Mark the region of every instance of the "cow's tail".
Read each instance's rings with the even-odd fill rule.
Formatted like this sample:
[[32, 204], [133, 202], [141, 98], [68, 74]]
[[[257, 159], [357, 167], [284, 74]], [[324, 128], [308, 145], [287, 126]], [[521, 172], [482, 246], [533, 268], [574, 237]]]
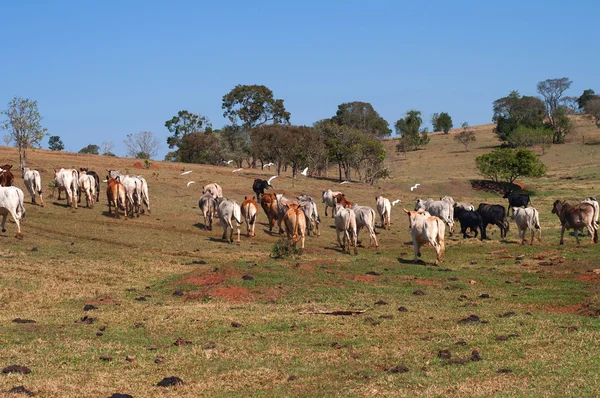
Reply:
[[236, 221], [238, 224], [239, 225], [243, 223], [241, 219], [241, 209], [237, 202], [234, 202], [233, 216]]
[[445, 231], [445, 226], [444, 222], [440, 219], [436, 217], [436, 221], [438, 229], [438, 235], [436, 238], [440, 247], [440, 261], [445, 251], [445, 241], [444, 237]]
[[539, 229], [541, 228], [539, 222], [539, 213], [536, 208], [535, 210], [534, 208], [534, 225], [535, 229]]
[[255, 211], [253, 215], [250, 217], [250, 221], [249, 223], [250, 225], [254, 225], [256, 220], [256, 218], [258, 211]]
[[41, 178], [39, 172], [35, 172], [34, 177], [34, 183], [35, 185], [34, 190], [38, 192], [38, 194], [42, 195], [42, 191]]
[[120, 190], [122, 186], [123, 185], [119, 183], [117, 184], [116, 185], [116, 200], [115, 200], [117, 205], [120, 209], [125, 211], [125, 215], [127, 215], [126, 203], [122, 203], [125, 201], [126, 202], [127, 201], [126, 194], [124, 200], [121, 200], [121, 195]]
[[22, 221], [24, 219], [26, 212], [24, 205], [24, 195], [22, 191], [20, 190], [19, 189], [18, 194], [19, 202], [17, 208], [19, 211], [21, 215], [20, 217], [20, 221]]
[[507, 213], [505, 213], [503, 219], [503, 224], [506, 231], [507, 232], [509, 231], [510, 225], [510, 224], [508, 220]]

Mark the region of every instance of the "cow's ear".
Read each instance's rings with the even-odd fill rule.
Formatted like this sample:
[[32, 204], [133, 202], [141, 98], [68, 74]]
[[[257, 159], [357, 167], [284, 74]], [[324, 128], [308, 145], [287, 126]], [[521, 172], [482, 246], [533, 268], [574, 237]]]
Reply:
[[406, 214], [410, 214], [410, 211], [406, 210], [408, 209], [403, 208], [403, 210]]
[[244, 200], [247, 200], [249, 198], [246, 196], [245, 195]]
[[254, 196], [252, 196], [252, 200], [256, 200], [256, 197]]
[[418, 212], [416, 213], [422, 214], [426, 211], [424, 209], [420, 209], [416, 211]]

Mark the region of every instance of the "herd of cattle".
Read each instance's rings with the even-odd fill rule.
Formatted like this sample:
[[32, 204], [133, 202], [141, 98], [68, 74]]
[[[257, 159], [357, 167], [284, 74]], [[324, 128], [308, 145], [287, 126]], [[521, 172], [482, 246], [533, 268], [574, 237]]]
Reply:
[[[450, 235], [454, 234], [454, 222], [459, 221], [463, 238], [480, 235], [482, 240], [487, 238], [487, 225], [498, 225], [501, 238], [505, 238], [509, 228], [508, 216], [511, 210], [522, 244], [526, 243], [526, 231], [531, 230], [531, 245], [536, 231], [541, 242], [541, 230], [538, 211], [531, 204], [530, 195], [508, 192], [503, 197], [509, 201], [507, 210], [501, 205], [481, 203], [476, 210], [472, 204], [456, 202], [448, 195], [438, 200], [417, 198], [414, 211], [403, 210], [408, 216], [416, 262], [421, 255], [420, 248], [428, 243], [435, 249], [437, 256], [436, 264], [441, 261], [445, 250], [444, 236], [447, 227]], [[240, 226], [245, 222], [247, 226], [247, 235], [253, 238], [259, 209], [257, 198], [268, 220], [270, 232], [277, 221], [279, 234], [286, 233], [291, 244], [301, 243], [301, 248], [305, 248], [305, 235], [312, 233], [320, 237], [320, 220], [316, 201], [306, 194], [291, 200], [282, 194], [265, 193], [271, 186], [268, 180], [255, 179], [252, 189], [257, 196], [246, 197], [240, 206], [237, 201], [224, 198], [221, 186], [216, 183], [205, 185], [198, 205], [204, 217], [204, 228], [211, 231], [214, 217], [218, 217], [223, 230], [222, 239], [233, 242], [234, 228], [237, 232], [237, 242], [240, 242]], [[339, 245], [349, 254], [351, 246], [357, 254], [358, 234], [364, 227], [369, 235], [369, 246], [379, 247], [375, 229], [376, 211], [368, 206], [361, 206], [348, 200], [342, 192], [329, 190], [322, 192], [322, 201], [325, 205], [325, 217], [330, 207]], [[125, 218], [151, 212], [147, 181], [141, 176], [122, 175], [118, 170], [109, 170], [106, 178], [109, 213], [119, 218], [122, 210]], [[69, 205], [76, 208], [83, 195], [86, 199], [86, 205], [91, 209], [100, 197], [100, 177], [93, 171], [83, 168], [54, 170], [54, 186], [58, 191], [58, 200], [64, 190]], [[573, 206], [565, 201], [556, 200], [551, 211], [558, 216], [562, 226], [560, 243], [562, 246], [565, 229], [573, 229], [579, 244], [578, 230], [587, 229], [593, 244], [598, 242], [598, 226], [599, 206], [595, 197], [591, 197]], [[5, 225], [7, 214], [11, 215], [17, 227], [17, 237], [22, 238], [20, 222], [25, 214], [23, 191], [13, 186], [14, 178], [10, 165], [2, 165], [0, 169], [0, 209], [2, 232], [6, 232]], [[44, 206], [40, 172], [22, 167], [22, 177], [34, 204], [38, 194], [40, 206]], [[388, 198], [376, 196], [376, 208], [382, 228], [390, 229], [392, 204]]]

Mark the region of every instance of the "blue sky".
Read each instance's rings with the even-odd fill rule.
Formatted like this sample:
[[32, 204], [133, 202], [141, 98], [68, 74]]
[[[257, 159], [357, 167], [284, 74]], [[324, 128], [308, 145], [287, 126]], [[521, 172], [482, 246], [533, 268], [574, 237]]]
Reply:
[[301, 1], [239, 1], [217, 2], [189, 1], [24, 1], [1, 2], [0, 110], [16, 95], [36, 99], [49, 134], [60, 136], [68, 151], [76, 151], [91, 143], [114, 142], [116, 155], [125, 155], [123, 140], [127, 134], [150, 130], [163, 142], [158, 159], [168, 151], [164, 122], [183, 109], [207, 116], [216, 129], [226, 123], [221, 110], [221, 97], [238, 84], [262, 84], [272, 89], [277, 98], [282, 98], [294, 124], [307, 124], [334, 115], [338, 104], [351, 101], [368, 101], [391, 125], [410, 109], [421, 109], [427, 121], [434, 112], [448, 112], [458, 127], [464, 120], [472, 125], [491, 122], [493, 101], [517, 89], [521, 94], [534, 95], [537, 82], [549, 78], [568, 77], [574, 81], [567, 95], [580, 95], [587, 87], [600, 92], [597, 16], [600, 10], [599, 1], [445, 1]]

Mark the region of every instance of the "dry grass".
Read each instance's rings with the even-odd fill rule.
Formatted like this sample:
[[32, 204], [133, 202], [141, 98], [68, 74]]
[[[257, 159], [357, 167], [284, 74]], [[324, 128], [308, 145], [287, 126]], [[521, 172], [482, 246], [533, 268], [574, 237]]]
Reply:
[[[211, 232], [203, 232], [197, 202], [204, 183], [219, 182], [226, 196], [240, 201], [251, 192], [252, 179], [271, 175], [268, 171], [252, 170], [233, 175], [230, 168], [155, 162], [159, 169], [134, 170], [134, 160], [42, 151], [30, 153], [30, 166], [40, 169], [44, 185], [50, 181], [54, 167], [116, 168], [145, 176], [150, 185], [152, 215], [122, 221], [107, 216], [104, 194], [95, 209], [66, 209], [64, 202], [49, 198], [44, 208], [28, 204], [22, 242], [14, 238], [14, 223], [0, 237], [0, 324], [0, 365], [22, 364], [31, 368], [31, 375], [0, 375], [0, 392], [22, 383], [41, 397], [109, 396], [117, 391], [139, 397], [163, 396], [176, 397], [249, 395], [266, 396], [596, 396], [600, 390], [597, 372], [600, 361], [597, 318], [586, 316], [593, 308], [600, 309], [599, 279], [590, 270], [600, 267], [598, 246], [590, 246], [586, 238], [579, 247], [569, 235], [563, 248], [558, 247], [559, 222], [549, 209], [555, 198], [579, 199], [597, 193], [598, 171], [594, 142], [600, 141], [600, 130], [584, 118], [577, 118], [577, 132], [570, 143], [553, 147], [541, 158], [549, 167], [549, 178], [522, 181], [534, 194], [532, 202], [540, 210], [543, 244], [521, 247], [513, 229], [504, 243], [493, 228], [489, 242], [448, 237], [446, 258], [438, 268], [430, 265], [434, 258], [431, 248], [422, 250], [426, 264], [412, 264], [412, 248], [401, 206], [411, 207], [415, 197], [436, 197], [451, 194], [459, 201], [505, 203], [499, 196], [471, 189], [470, 180], [480, 178], [474, 168], [474, 157], [497, 145], [489, 125], [474, 128], [478, 139], [467, 152], [449, 136], [434, 134], [427, 149], [407, 155], [393, 153], [393, 141], [388, 141], [393, 177], [372, 187], [354, 183], [342, 187], [348, 198], [373, 207], [377, 194], [403, 201], [393, 209], [391, 231], [379, 230], [380, 250], [359, 248], [359, 256], [344, 255], [336, 246], [332, 219], [322, 216], [322, 237], [307, 237], [307, 248], [301, 257], [275, 261], [268, 256], [278, 236], [269, 233], [261, 212], [255, 238], [242, 237], [241, 245], [223, 243], [219, 225]], [[318, 199], [322, 190], [339, 187], [333, 180], [282, 177], [273, 181], [274, 191], [294, 196], [306, 192]], [[347, 317], [298, 314], [306, 309], [368, 309], [363, 315]], [[445, 365], [436, 353], [448, 348], [454, 357], [469, 357], [473, 349], [480, 351], [483, 361]], [[155, 384], [168, 375], [182, 378], [186, 385], [165, 390]], [[16, 150], [0, 146], [0, 159], [18, 165]], [[456, 322], [474, 313], [489, 323], [460, 325]], [[407, 374], [387, 371], [400, 363], [409, 367]], [[74, 323], [86, 315], [97, 319], [91, 324]], [[15, 318], [37, 320], [32, 324], [12, 323]], [[172, 345], [177, 338], [192, 341], [192, 345]], [[99, 309], [83, 313], [84, 304], [95, 304]], [[417, 182], [422, 184], [414, 194], [407, 188]], [[513, 373], [497, 374], [499, 368], [510, 368]], [[99, 359], [101, 354], [113, 357], [109, 363]], [[136, 355], [136, 361], [126, 362], [125, 355]], [[162, 364], [153, 363], [157, 356], [165, 357]], [[181, 168], [194, 172], [180, 177]], [[513, 311], [513, 317], [498, 316]], [[519, 336], [497, 340], [514, 333]], [[184, 296], [172, 296], [179, 289]]]

